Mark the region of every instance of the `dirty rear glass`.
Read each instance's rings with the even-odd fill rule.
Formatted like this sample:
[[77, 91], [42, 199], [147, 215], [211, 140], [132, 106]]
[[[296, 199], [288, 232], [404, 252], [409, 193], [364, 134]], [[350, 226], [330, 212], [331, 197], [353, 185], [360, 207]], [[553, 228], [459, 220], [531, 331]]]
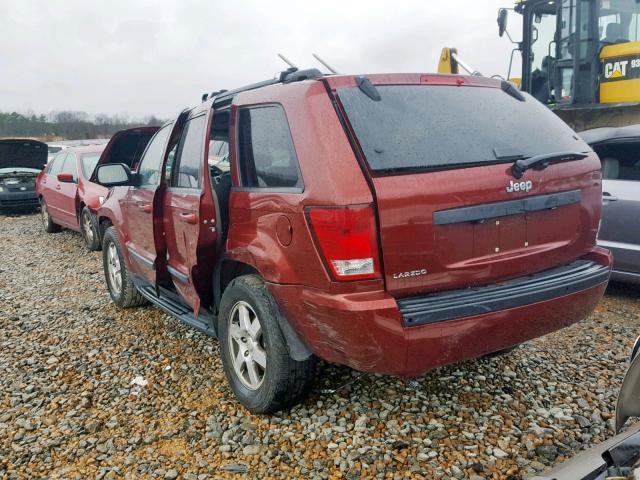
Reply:
[[526, 102], [520, 101], [498, 88], [444, 86], [400, 85], [396, 86], [376, 86], [382, 100], [374, 101], [357, 88], [338, 88], [337, 93], [360, 144], [370, 168], [375, 172], [389, 174], [402, 171], [459, 168], [514, 160], [497, 159], [494, 150], [502, 157], [518, 154], [528, 157], [540, 154], [563, 152], [589, 152], [589, 146], [575, 135], [567, 126], [546, 107], [525, 93]]

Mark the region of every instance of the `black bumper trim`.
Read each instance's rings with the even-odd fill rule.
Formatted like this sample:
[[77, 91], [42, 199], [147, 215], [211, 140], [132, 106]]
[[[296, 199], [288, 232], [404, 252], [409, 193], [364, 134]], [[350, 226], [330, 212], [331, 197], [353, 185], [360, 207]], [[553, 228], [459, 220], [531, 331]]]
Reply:
[[480, 287], [430, 294], [418, 297], [410, 297], [397, 300], [405, 325], [409, 327], [472, 316], [523, 306], [579, 292], [607, 282], [610, 275], [609, 267], [587, 260], [578, 260], [571, 264], [499, 283]]
[[39, 206], [39, 201], [36, 191], [21, 191], [19, 192], [3, 192], [0, 196], [0, 209], [9, 209], [34, 208]]
[[534, 196], [513, 200], [475, 205], [447, 210], [437, 211], [433, 213], [433, 223], [436, 225], [445, 225], [470, 222], [478, 222], [493, 218], [515, 215], [520, 215], [531, 212], [547, 210], [578, 203], [581, 201], [581, 190], [569, 191], [545, 195]]

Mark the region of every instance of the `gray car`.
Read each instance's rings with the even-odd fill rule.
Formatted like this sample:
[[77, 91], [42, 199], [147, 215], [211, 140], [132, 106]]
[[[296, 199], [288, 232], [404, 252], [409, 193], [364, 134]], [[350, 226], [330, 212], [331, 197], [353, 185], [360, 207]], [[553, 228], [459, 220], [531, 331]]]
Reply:
[[15, 211], [34, 210], [38, 208], [39, 204], [35, 186], [35, 179], [47, 162], [47, 144], [38, 141], [26, 139], [1, 139], [0, 144], [0, 211], [5, 212]]
[[612, 279], [640, 283], [640, 124], [618, 128], [601, 128], [585, 131], [580, 134], [585, 141], [592, 146], [601, 159], [603, 178], [603, 212], [598, 244], [612, 251], [614, 256]]

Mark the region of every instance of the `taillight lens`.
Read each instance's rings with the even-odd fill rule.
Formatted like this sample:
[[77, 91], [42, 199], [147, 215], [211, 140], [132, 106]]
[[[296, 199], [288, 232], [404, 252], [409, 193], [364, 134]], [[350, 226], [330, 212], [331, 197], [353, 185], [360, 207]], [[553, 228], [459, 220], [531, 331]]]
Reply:
[[372, 206], [361, 207], [332, 208], [314, 207], [308, 209], [308, 217], [320, 248], [333, 277], [337, 280], [352, 280], [380, 278], [380, 271], [376, 230], [376, 224]]

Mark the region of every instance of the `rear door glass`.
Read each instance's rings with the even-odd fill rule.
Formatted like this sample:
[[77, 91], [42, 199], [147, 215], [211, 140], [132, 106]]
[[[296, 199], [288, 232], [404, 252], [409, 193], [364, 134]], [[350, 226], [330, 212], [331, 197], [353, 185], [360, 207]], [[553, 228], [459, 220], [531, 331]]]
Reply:
[[526, 102], [520, 101], [498, 88], [444, 86], [398, 85], [376, 87], [381, 97], [381, 101], [374, 101], [357, 88], [338, 88], [337, 93], [372, 171], [387, 174], [397, 171], [458, 168], [499, 162], [495, 152], [502, 156], [504, 152], [530, 157], [538, 154], [564, 152], [589, 152], [589, 146], [572, 132], [569, 127], [546, 107], [525, 93]]
[[242, 183], [244, 187], [257, 188], [302, 188], [302, 181], [287, 119], [282, 107], [273, 105], [240, 109], [239, 113], [238, 132], [238, 149]]

